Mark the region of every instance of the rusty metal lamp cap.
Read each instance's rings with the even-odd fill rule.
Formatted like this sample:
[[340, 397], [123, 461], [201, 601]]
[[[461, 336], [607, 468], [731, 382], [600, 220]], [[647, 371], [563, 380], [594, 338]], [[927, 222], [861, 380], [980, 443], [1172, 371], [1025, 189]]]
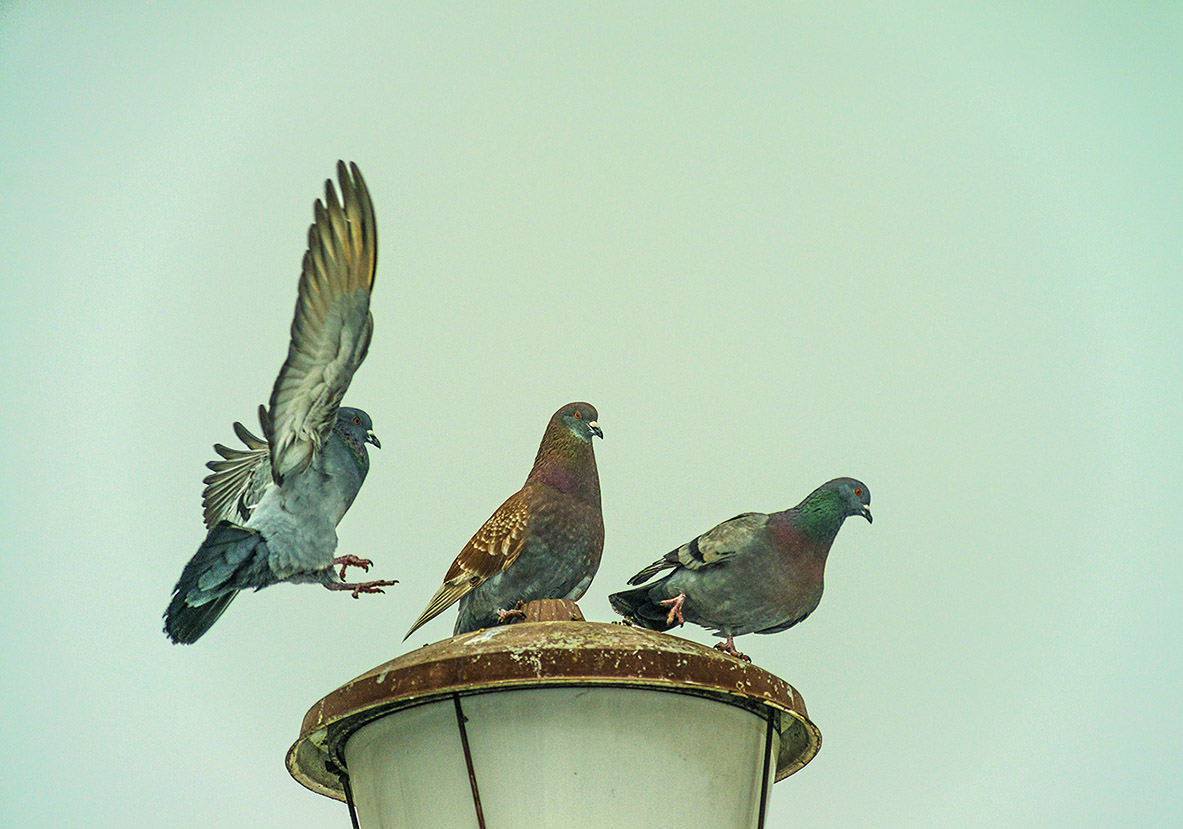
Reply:
[[[489, 698], [526, 698], [512, 692], [546, 688], [599, 688], [659, 692], [656, 704], [689, 698], [721, 703], [755, 715], [759, 734], [767, 722], [769, 742], [776, 738], [775, 779], [780, 782], [814, 758], [821, 745], [821, 733], [808, 717], [803, 699], [793, 686], [758, 667], [694, 642], [640, 628], [597, 622], [527, 621], [456, 636], [413, 650], [358, 676], [317, 702], [305, 716], [298, 738], [287, 754], [287, 768], [300, 784], [324, 796], [345, 800], [343, 776], [349, 739], [375, 721], [437, 702], [454, 703], [459, 718], [461, 699], [472, 711]], [[556, 601], [526, 604], [529, 618], [583, 618], [573, 603]], [[584, 714], [576, 701], [554, 714], [572, 731], [581, 726]], [[625, 746], [613, 747], [624, 761], [640, 759]], [[632, 702], [612, 702], [618, 711]], [[409, 744], [402, 747], [403, 753], [417, 750]], [[721, 711], [717, 704], [705, 710]], [[627, 699], [647, 697], [638, 693]]]

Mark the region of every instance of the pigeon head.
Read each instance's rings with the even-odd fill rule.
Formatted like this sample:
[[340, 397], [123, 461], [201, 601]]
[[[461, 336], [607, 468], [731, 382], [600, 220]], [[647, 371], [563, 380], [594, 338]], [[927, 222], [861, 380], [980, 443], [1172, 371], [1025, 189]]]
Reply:
[[380, 442], [372, 429], [372, 422], [370, 417], [365, 411], [355, 408], [341, 406], [338, 411], [335, 430], [358, 455], [360, 459], [369, 460], [365, 447], [366, 442], [372, 444], [377, 448], [381, 448]]
[[832, 486], [835, 494], [844, 508], [843, 518], [858, 515], [864, 517], [870, 523], [874, 522], [869, 508], [870, 496], [868, 487], [862, 482], [852, 478], [839, 478], [829, 482], [826, 486]]
[[795, 509], [799, 513], [801, 526], [819, 536], [835, 535], [846, 518], [857, 515], [864, 517], [869, 523], [873, 520], [869, 508], [870, 496], [868, 487], [859, 480], [844, 477], [831, 480], [816, 489]]
[[599, 487], [592, 444], [593, 436], [604, 437], [597, 422], [598, 414], [594, 406], [584, 402], [568, 403], [554, 413], [547, 424], [529, 479], [538, 482], [543, 482], [567, 494], [578, 492], [599, 504]]
[[595, 408], [590, 404], [582, 402], [576, 402], [565, 405], [553, 415], [551, 423], [564, 425], [573, 435], [582, 441], [590, 443], [593, 436], [603, 438], [603, 433], [598, 424], [598, 414]]

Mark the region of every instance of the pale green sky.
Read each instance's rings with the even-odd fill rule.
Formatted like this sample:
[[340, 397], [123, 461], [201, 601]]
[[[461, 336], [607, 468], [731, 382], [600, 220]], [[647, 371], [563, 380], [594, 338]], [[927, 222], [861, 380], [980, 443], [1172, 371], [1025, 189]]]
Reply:
[[[548, 414], [570, 399], [596, 404], [606, 436], [597, 446], [607, 537], [602, 569], [581, 605], [588, 618], [612, 619], [605, 596], [658, 555], [740, 511], [783, 509], [832, 476], [855, 475], [871, 486], [875, 525], [853, 521], [837, 539], [820, 610], [786, 634], [740, 639], [741, 649], [800, 689], [825, 739], [818, 758], [773, 791], [771, 826], [1151, 826], [1183, 823], [1179, 781], [1183, 656], [1179, 411], [1183, 398], [1183, 5], [1056, 4], [1000, 9], [988, 4], [724, 5], [385, 4], [5, 4], [0, 12], [0, 244], [4, 483], [2, 554], [10, 577], [0, 609], [2, 825], [344, 826], [344, 807], [299, 788], [282, 765], [306, 708], [335, 686], [404, 650], [401, 637], [466, 539], [526, 475]], [[242, 598], [196, 647], [169, 646], [158, 619], [181, 567], [200, 542], [202, 465], [267, 396], [283, 357], [311, 205], [339, 157], [359, 162], [375, 199], [381, 235], [373, 347], [346, 400], [371, 412], [384, 447], [341, 531], [341, 550], [374, 558], [376, 577], [402, 580], [385, 595], [355, 602], [312, 586], [281, 586]], [[414, 647], [450, 633], [450, 612], [407, 643]]]

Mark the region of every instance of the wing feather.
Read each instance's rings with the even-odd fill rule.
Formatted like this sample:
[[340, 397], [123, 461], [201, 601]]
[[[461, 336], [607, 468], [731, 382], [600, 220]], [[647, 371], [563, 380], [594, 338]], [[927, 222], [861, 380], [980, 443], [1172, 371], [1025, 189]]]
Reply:
[[241, 422], [234, 422], [234, 431], [247, 448], [241, 449], [215, 444], [214, 449], [222, 459], [210, 461], [205, 465], [213, 472], [203, 479], [203, 516], [206, 527], [211, 528], [223, 519], [239, 525], [246, 521], [271, 480], [269, 447], [266, 441], [254, 435]]
[[530, 516], [528, 506], [520, 491], [500, 506], [463, 548], [445, 575], [444, 582], [423, 612], [407, 632], [404, 641], [417, 629], [492, 576], [505, 571], [520, 554], [528, 534]]
[[302, 268], [288, 354], [271, 393], [265, 435], [271, 447], [271, 473], [278, 484], [289, 474], [305, 469], [328, 437], [335, 422], [337, 410], [353, 376], [365, 357], [374, 331], [369, 305], [377, 258], [377, 236], [376, 221], [370, 195], [357, 165], [338, 162], [337, 171], [341, 194], [340, 201], [331, 181], [326, 181], [324, 203], [317, 199]]
[[629, 579], [628, 585], [640, 585], [664, 570], [682, 567], [695, 570], [721, 563], [742, 548], [752, 533], [765, 525], [769, 516], [765, 514], [752, 512], [741, 514], [720, 524], [689, 542], [673, 550]]

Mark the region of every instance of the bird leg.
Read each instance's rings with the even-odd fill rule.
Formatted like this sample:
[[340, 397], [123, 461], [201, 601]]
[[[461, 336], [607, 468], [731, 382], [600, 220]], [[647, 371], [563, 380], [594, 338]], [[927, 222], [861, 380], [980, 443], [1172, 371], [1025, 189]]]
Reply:
[[751, 659], [746, 655], [740, 652], [735, 648], [733, 636], [728, 634], [725, 641], [715, 645], [714, 648], [719, 651], [750, 663]]
[[368, 572], [368, 570], [373, 563], [371, 560], [352, 555], [343, 555], [333, 559], [332, 565], [341, 567], [340, 578], [344, 581], [346, 577], [346, 567], [351, 566], [361, 568], [364, 572]]
[[525, 618], [526, 614], [524, 611], [524, 602], [519, 600], [515, 607], [511, 608], [497, 610], [499, 622], [505, 623], [507, 619]]
[[670, 599], [659, 602], [661, 606], [669, 606], [670, 608], [666, 621], [666, 625], [673, 625], [675, 618], [679, 626], [684, 625], [684, 620], [682, 612], [682, 607], [686, 597], [685, 593], [679, 593], [678, 595]]
[[375, 580], [373, 581], [356, 583], [336, 582], [330, 582], [323, 584], [327, 589], [335, 591], [351, 591], [354, 599], [358, 598], [360, 593], [385, 593], [381, 588], [386, 586], [390, 586], [398, 583], [398, 580]]

